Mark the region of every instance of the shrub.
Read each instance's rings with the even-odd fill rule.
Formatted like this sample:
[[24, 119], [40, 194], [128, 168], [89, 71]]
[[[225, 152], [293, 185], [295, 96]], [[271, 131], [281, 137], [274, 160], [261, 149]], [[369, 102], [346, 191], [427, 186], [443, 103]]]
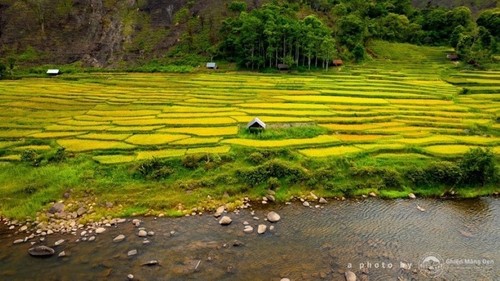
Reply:
[[245, 2], [239, 1], [234, 1], [229, 4], [228, 9], [234, 12], [241, 12], [246, 10], [247, 8], [247, 6]]
[[21, 154], [21, 161], [25, 163], [27, 163], [33, 166], [38, 166], [40, 163], [40, 158], [36, 151], [32, 150], [24, 150]]
[[260, 164], [264, 162], [265, 160], [265, 158], [263, 154], [259, 152], [253, 152], [247, 157], [247, 161], [253, 164]]
[[497, 174], [494, 159], [494, 155], [490, 149], [476, 148], [472, 149], [464, 155], [459, 164], [462, 174], [461, 173], [460, 183], [464, 185], [484, 185], [488, 183], [492, 182], [497, 179]]
[[250, 186], [255, 186], [263, 183], [267, 181], [273, 177], [279, 179], [286, 179], [291, 182], [296, 182], [304, 180], [306, 178], [307, 172], [304, 168], [296, 166], [288, 162], [283, 161], [274, 159], [266, 163], [254, 168], [236, 171], [236, 177], [242, 182]]
[[455, 186], [461, 178], [461, 170], [458, 165], [450, 162], [443, 162], [439, 162], [433, 163], [428, 166], [424, 168], [416, 168], [409, 170], [405, 172], [405, 178], [412, 183], [417, 186], [425, 186], [438, 185]]
[[154, 158], [141, 163], [135, 168], [136, 174], [145, 179], [152, 180], [160, 180], [165, 178], [171, 175], [175, 171], [171, 167], [162, 162], [158, 158]]
[[280, 184], [279, 180], [275, 177], [270, 177], [267, 181], [268, 188], [272, 190], [274, 190], [278, 188], [279, 188]]

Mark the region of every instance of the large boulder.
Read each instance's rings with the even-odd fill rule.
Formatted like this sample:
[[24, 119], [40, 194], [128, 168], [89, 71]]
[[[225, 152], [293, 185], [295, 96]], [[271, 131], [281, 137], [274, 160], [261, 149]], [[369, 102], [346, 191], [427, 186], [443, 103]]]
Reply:
[[40, 257], [46, 257], [51, 256], [55, 254], [55, 250], [52, 248], [45, 246], [35, 246], [37, 247], [30, 248], [28, 251], [28, 252], [31, 256]]

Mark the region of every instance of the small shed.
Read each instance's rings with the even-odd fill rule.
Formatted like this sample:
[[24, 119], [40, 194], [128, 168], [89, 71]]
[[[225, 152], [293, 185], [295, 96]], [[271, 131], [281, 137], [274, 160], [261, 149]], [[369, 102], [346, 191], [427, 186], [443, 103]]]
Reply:
[[249, 122], [246, 127], [249, 130], [262, 130], [266, 129], [266, 125], [267, 126], [263, 121], [256, 117]]
[[344, 65], [343, 64], [343, 61], [340, 59], [336, 59], [334, 60], [333, 61], [333, 65], [337, 67], [340, 66]]
[[46, 73], [47, 74], [51, 76], [56, 76], [61, 74], [61, 71], [58, 69], [48, 69]]
[[206, 64], [206, 68], [209, 69], [217, 69], [218, 67], [216, 63], [214, 62], [209, 62]]
[[289, 70], [289, 66], [286, 64], [278, 64], [277, 66], [278, 70]]
[[447, 54], [446, 58], [447, 56], [447, 60], [448, 59], [451, 61], [458, 61], [459, 59], [458, 55], [454, 53], [449, 53], [451, 54]]

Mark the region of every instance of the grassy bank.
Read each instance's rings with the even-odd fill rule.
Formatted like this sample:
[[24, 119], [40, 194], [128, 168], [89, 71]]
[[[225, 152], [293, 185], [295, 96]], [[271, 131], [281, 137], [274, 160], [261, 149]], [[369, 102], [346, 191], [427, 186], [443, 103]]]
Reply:
[[326, 197], [358, 197], [374, 193], [383, 198], [401, 198], [413, 193], [423, 197], [436, 197], [449, 196], [463, 198], [492, 195], [500, 191], [494, 156], [491, 152], [479, 149], [451, 161], [436, 161], [410, 150], [401, 150], [399, 157], [389, 154], [365, 154], [349, 157], [336, 157], [312, 159], [287, 149], [265, 150], [238, 148], [225, 155], [210, 154], [197, 154], [160, 160], [155, 158], [130, 164], [101, 165], [86, 155], [70, 158], [61, 158], [54, 162], [44, 159], [37, 162], [40, 167], [33, 167], [32, 158], [20, 163], [3, 164], [0, 173], [0, 194], [3, 198], [0, 211], [3, 216], [22, 219], [35, 216], [37, 212], [47, 207], [49, 203], [63, 199], [64, 194], [71, 195], [65, 200], [67, 205], [76, 209], [81, 204], [95, 204], [93, 213], [86, 219], [97, 219], [107, 215], [122, 216], [149, 214], [183, 215], [191, 213], [194, 207], [198, 210], [212, 210], [224, 203], [233, 208], [242, 205], [242, 198], [247, 197], [258, 201], [272, 189], [278, 202], [288, 201], [292, 196], [307, 197], [312, 190], [316, 195]]

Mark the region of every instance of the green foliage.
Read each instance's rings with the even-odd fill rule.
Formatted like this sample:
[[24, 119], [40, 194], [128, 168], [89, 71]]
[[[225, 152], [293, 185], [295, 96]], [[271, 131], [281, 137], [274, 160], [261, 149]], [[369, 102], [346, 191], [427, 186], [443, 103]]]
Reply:
[[246, 2], [240, 1], [233, 1], [228, 5], [228, 9], [234, 12], [242, 12], [246, 10], [247, 8]]
[[144, 162], [138, 164], [134, 169], [134, 173], [141, 178], [148, 180], [160, 180], [169, 177], [175, 171], [166, 163], [156, 158], [152, 158], [154, 159], [144, 161]]
[[366, 188], [389, 189], [401, 189], [403, 186], [403, 181], [400, 172], [394, 169], [388, 168], [381, 168], [370, 166], [364, 166], [362, 167], [355, 167], [350, 170], [350, 174], [354, 179], [363, 181], [360, 183], [358, 183], [358, 188]]
[[246, 129], [240, 129], [239, 136], [241, 138], [255, 139], [264, 140], [292, 139], [297, 138], [311, 138], [328, 133], [328, 131], [326, 128], [318, 126], [295, 126], [297, 127], [279, 128], [269, 128], [265, 130], [254, 133]]
[[293, 163], [280, 160], [274, 159], [261, 165], [254, 168], [246, 169], [241, 169], [237, 170], [235, 174], [238, 179], [243, 183], [249, 186], [256, 186], [263, 183], [267, 182], [271, 178], [284, 179], [292, 183], [297, 183], [307, 178], [306, 176], [308, 173], [305, 169]]
[[27, 163], [33, 166], [38, 166], [40, 163], [39, 155], [33, 150], [23, 150], [21, 154], [21, 161], [25, 163]]
[[453, 163], [449, 162], [437, 162], [423, 168], [413, 168], [405, 172], [405, 178], [416, 186], [437, 186], [441, 185], [450, 186], [455, 186], [460, 179], [462, 172], [459, 166]]
[[460, 179], [460, 183], [464, 185], [479, 185], [483, 186], [489, 183], [494, 182], [498, 180], [498, 176], [497, 171], [495, 165], [495, 157], [491, 150], [479, 148], [475, 148], [466, 153], [459, 163], [459, 166], [462, 172], [462, 175]]

